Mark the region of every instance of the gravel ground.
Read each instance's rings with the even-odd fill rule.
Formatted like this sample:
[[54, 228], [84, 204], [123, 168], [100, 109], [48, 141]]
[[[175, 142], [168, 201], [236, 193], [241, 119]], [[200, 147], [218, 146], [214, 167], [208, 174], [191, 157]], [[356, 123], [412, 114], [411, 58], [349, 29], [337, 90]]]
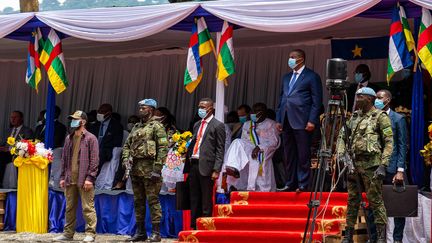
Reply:
[[[25, 243], [36, 242], [53, 242], [52, 239], [60, 234], [49, 233], [45, 234], [22, 233], [8, 232], [0, 232], [0, 242], [21, 242]], [[116, 243], [119, 242], [129, 242], [126, 240], [130, 237], [123, 235], [101, 234], [97, 234], [95, 243], [96, 242]], [[84, 239], [85, 235], [82, 233], [77, 233], [74, 237], [74, 241], [68, 241], [71, 242], [80, 242]], [[178, 239], [162, 239], [162, 243], [173, 243]]]

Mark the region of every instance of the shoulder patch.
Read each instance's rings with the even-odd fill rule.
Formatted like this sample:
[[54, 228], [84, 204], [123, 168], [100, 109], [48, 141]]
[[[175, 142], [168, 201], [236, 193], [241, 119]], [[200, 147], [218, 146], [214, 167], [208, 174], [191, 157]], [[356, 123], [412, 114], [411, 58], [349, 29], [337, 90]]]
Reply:
[[383, 130], [384, 135], [389, 136], [393, 135], [391, 127], [388, 127]]
[[168, 141], [166, 137], [162, 137], [159, 139], [159, 143], [168, 143]]

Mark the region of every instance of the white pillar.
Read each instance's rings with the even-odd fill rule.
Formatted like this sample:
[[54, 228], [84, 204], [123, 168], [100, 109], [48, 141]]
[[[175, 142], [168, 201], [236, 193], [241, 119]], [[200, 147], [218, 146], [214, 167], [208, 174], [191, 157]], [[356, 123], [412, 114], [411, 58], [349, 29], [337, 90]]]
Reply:
[[216, 92], [215, 111], [215, 118], [222, 122], [224, 122], [224, 104], [225, 106], [224, 100], [224, 96], [225, 86], [223, 81], [218, 81], [220, 80], [216, 81]]

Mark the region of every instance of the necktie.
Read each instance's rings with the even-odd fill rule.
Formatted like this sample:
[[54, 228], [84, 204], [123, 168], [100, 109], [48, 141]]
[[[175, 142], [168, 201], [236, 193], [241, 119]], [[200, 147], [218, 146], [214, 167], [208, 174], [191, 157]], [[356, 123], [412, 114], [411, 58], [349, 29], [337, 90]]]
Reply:
[[100, 125], [100, 127], [98, 139], [98, 140], [100, 144], [104, 135], [103, 133], [104, 129], [103, 130], [104, 125], [103, 121]]
[[288, 94], [292, 94], [291, 93], [293, 90], [294, 85], [296, 81], [298, 73], [296, 72], [294, 72], [291, 80], [289, 84], [289, 87]]
[[203, 133], [204, 127], [206, 123], [206, 122], [204, 119], [201, 123], [201, 124], [198, 134], [196, 142], [194, 146], [193, 154], [197, 154], [199, 148], [199, 144], [200, 144]]
[[17, 129], [18, 128], [13, 128], [12, 135], [11, 137], [16, 138], [16, 137], [17, 133], [16, 135]]

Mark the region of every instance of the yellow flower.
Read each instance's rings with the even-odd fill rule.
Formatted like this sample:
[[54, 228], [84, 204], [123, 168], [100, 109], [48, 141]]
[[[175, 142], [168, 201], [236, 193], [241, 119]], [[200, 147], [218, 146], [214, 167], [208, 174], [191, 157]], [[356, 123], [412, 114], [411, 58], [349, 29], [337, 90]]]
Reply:
[[172, 136], [172, 138], [174, 142], [178, 142], [180, 138], [180, 134], [176, 133]]
[[15, 143], [15, 138], [13, 137], [8, 137], [7, 142], [8, 145], [13, 146]]
[[187, 131], [185, 132], [181, 135], [181, 136], [183, 140], [187, 140], [188, 138], [192, 137], [192, 133], [188, 131]]
[[185, 152], [183, 147], [179, 147], [177, 150], [180, 154], [184, 153]]
[[10, 151], [11, 155], [15, 155], [16, 153], [16, 149], [14, 146], [13, 149], [12, 147]]

